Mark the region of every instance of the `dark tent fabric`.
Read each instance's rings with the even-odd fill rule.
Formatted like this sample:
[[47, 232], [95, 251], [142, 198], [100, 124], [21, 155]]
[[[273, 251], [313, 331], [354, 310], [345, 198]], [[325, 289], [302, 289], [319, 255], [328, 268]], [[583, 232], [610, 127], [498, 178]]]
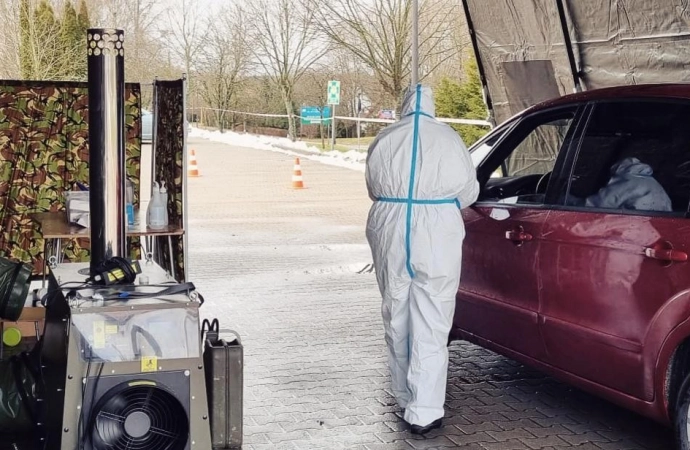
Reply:
[[[483, 76], [487, 89], [494, 122], [501, 123], [520, 110], [549, 98], [574, 92], [578, 89], [585, 90], [620, 85], [688, 82], [690, 77], [690, 3], [686, 0], [500, 0], [463, 0]], [[562, 6], [562, 15], [559, 11], [559, 2]]]

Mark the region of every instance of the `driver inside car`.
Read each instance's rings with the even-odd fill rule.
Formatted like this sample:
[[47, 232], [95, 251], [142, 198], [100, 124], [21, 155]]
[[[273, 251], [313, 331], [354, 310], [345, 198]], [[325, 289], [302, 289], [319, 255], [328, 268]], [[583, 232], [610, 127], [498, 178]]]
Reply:
[[[672, 204], [670, 199], [661, 184], [652, 177], [653, 171], [650, 165], [644, 163], [633, 157], [627, 157], [614, 164], [611, 168], [611, 177], [607, 184], [596, 193], [587, 197], [584, 202], [584, 206], [611, 209], [625, 209], [668, 212], [672, 212]], [[571, 204], [578, 203], [571, 198], [568, 203]]]

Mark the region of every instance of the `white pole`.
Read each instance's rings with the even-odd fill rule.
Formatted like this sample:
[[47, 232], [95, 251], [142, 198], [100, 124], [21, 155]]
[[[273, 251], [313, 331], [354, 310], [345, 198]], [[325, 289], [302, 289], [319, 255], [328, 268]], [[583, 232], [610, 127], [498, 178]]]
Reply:
[[419, 80], [418, 73], [419, 61], [418, 52], [419, 48], [418, 39], [419, 35], [418, 28], [419, 17], [418, 12], [418, 0], [412, 0], [412, 35], [411, 54], [412, 58], [411, 65], [411, 85], [416, 86]]
[[[358, 151], [360, 148], [360, 143], [361, 129], [360, 131], [361, 122], [358, 120], [357, 121], [357, 145]], [[360, 112], [358, 112], [357, 115], [357, 116], [359, 120], [360, 114]]]
[[[355, 108], [357, 111], [357, 118], [359, 119], [360, 118], [361, 108], [361, 93], [358, 93]], [[357, 147], [359, 151], [360, 149], [361, 125], [360, 121], [361, 120], [357, 120]]]
[[335, 112], [336, 106], [334, 103], [332, 106], [332, 125], [331, 123], [332, 129], [332, 133], [331, 150], [334, 150], [336, 139], [336, 121]]

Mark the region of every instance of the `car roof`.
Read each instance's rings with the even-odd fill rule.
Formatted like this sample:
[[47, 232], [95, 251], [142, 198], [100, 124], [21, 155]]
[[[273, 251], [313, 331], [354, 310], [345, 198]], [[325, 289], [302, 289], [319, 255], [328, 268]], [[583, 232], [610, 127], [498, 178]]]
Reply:
[[525, 110], [521, 115], [556, 106], [565, 105], [590, 101], [624, 98], [663, 98], [690, 99], [690, 83], [684, 84], [645, 84], [625, 86], [620, 86], [597, 89], [567, 95], [542, 102]]

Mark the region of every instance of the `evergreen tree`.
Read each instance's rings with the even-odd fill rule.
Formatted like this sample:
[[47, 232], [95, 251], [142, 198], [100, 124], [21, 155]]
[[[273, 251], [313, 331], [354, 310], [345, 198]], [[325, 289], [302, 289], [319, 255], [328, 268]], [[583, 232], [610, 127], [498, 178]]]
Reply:
[[69, 0], [65, 2], [62, 17], [60, 29], [60, 39], [63, 46], [67, 48], [70, 48], [76, 45], [80, 41], [78, 18], [77, 17], [77, 13], [72, 4]]
[[78, 21], [79, 29], [85, 39], [86, 34], [89, 27], [90, 27], [90, 23], [87, 5], [86, 0], [80, 0], [79, 6], [78, 17]]
[[32, 42], [30, 28], [31, 15], [30, 4], [30, 0], [21, 0], [19, 13], [20, 23], [20, 63], [21, 75], [23, 79], [31, 79], [34, 75], [32, 49]]
[[84, 57], [80, 59], [81, 65], [76, 69], [76, 74], [79, 79], [85, 80], [87, 77], [87, 61], [86, 57], [87, 45], [87, 39], [86, 41], [87, 32], [90, 27], [90, 22], [86, 0], [80, 0], [78, 15], [78, 26], [77, 31], [79, 39], [77, 41], [79, 55], [80, 53]]
[[83, 27], [83, 22], [85, 18], [88, 27], [88, 13], [85, 5], [82, 0], [80, 7], [80, 14], [78, 15], [71, 2], [68, 0], [64, 6], [60, 31], [60, 42], [63, 49], [63, 54], [68, 55], [82, 55], [82, 57], [73, 59], [65, 67], [64, 78], [77, 80], [86, 78], [87, 69], [86, 64], [86, 28]]
[[453, 118], [464, 117], [467, 112], [467, 106], [464, 102], [462, 85], [455, 81], [444, 77], [436, 89], [435, 100], [436, 113], [438, 117], [446, 117]]
[[21, 74], [24, 79], [79, 80], [85, 80], [87, 73], [86, 54], [86, 35], [89, 24], [89, 20], [86, 0], [80, 0], [78, 14], [71, 0], [65, 1], [63, 10], [60, 19], [56, 18], [49, 0], [41, 0], [36, 7], [32, 9], [32, 0], [21, 0], [19, 5], [20, 31], [20, 56]]
[[[486, 120], [487, 112], [482, 93], [481, 83], [476, 62], [473, 58], [466, 61], [465, 70], [466, 79], [462, 84], [444, 77], [436, 90], [435, 100], [436, 112], [438, 117]], [[490, 130], [485, 127], [470, 125], [452, 124], [453, 128], [460, 134], [465, 144], [469, 146], [485, 135]]]
[[42, 0], [34, 12], [34, 19], [33, 28], [36, 32], [33, 37], [34, 52], [37, 56], [33, 58], [34, 68], [34, 78], [46, 78], [44, 70], [47, 68], [51, 68], [50, 76], [59, 76], [61, 71], [59, 69], [63, 64], [60, 58], [64, 58], [64, 55], [59, 54], [62, 49], [59, 40], [60, 23], [55, 18], [53, 9], [47, 0]]
[[35, 22], [39, 29], [44, 30], [57, 30], [59, 25], [57, 21], [52, 7], [47, 0], [41, 0], [39, 4], [34, 13], [34, 18]]

